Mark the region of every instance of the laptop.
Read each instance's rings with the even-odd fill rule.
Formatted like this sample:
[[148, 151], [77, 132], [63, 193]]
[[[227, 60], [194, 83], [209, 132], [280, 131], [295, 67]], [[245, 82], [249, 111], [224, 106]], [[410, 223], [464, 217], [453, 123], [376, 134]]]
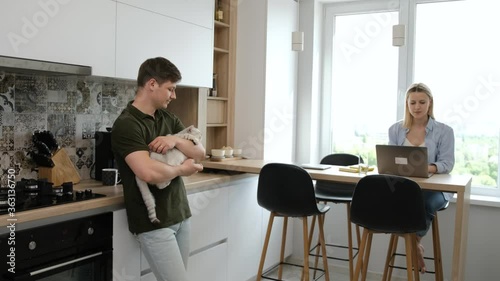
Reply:
[[331, 168], [331, 166], [330, 165], [322, 164], [307, 163], [303, 164], [300, 164], [299, 166], [305, 169], [323, 170], [325, 170]]
[[409, 177], [416, 177], [427, 178], [433, 175], [428, 172], [428, 158], [427, 147], [406, 146], [386, 145], [376, 145], [376, 151], [378, 174], [388, 174]]

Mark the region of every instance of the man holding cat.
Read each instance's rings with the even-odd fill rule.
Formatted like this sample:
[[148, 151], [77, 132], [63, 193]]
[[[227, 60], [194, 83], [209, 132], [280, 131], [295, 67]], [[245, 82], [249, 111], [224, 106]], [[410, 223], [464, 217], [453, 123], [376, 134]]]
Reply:
[[[112, 131], [112, 147], [122, 180], [129, 230], [135, 235], [152, 270], [158, 281], [187, 281], [186, 269], [189, 252], [190, 219], [191, 215], [184, 185], [181, 176], [188, 176], [203, 170], [202, 165], [197, 163], [204, 158], [205, 150], [201, 144], [195, 144], [189, 140], [173, 136], [185, 128], [177, 116], [165, 110], [170, 102], [176, 99], [175, 86], [181, 79], [181, 74], [175, 65], [165, 58], [158, 57], [146, 60], [140, 67], [137, 80], [137, 92], [134, 100], [129, 103], [114, 123]], [[161, 222], [157, 224], [152, 224], [135, 179], [136, 176], [146, 182], [152, 184], [171, 181], [170, 185], [162, 189], [151, 187], [156, 203], [157, 216]], [[164, 154], [172, 148], [176, 148], [189, 157], [180, 166], [170, 166], [150, 158], [150, 151]]]

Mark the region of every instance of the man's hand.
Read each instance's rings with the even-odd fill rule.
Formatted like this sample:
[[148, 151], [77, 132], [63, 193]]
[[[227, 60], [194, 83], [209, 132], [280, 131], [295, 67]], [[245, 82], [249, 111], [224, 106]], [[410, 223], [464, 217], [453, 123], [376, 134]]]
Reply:
[[165, 136], [160, 136], [155, 138], [148, 146], [150, 150], [151, 151], [162, 154], [166, 154], [167, 151], [174, 148], [175, 147], [177, 143], [178, 137], [173, 135], [169, 135]]
[[184, 161], [181, 166], [181, 171], [180, 176], [189, 176], [203, 170], [203, 168], [202, 164], [198, 163], [195, 163], [195, 160], [190, 158]]

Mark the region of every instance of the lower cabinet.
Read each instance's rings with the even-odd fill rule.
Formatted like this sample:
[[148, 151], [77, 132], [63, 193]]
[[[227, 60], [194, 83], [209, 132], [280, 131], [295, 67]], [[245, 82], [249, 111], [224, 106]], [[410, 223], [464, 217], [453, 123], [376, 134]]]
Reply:
[[113, 212], [113, 281], [120, 280], [141, 280], [141, 253], [139, 245], [133, 235], [129, 232], [126, 213], [125, 209], [121, 209]]
[[151, 272], [150, 272], [146, 274], [141, 276], [140, 280], [143, 281], [157, 281], [157, 280], [153, 273]]
[[232, 227], [230, 228], [228, 242], [229, 248], [228, 255], [228, 280], [247, 280], [256, 275], [260, 258], [260, 254], [262, 249], [262, 239], [261, 234], [262, 228], [261, 224], [262, 218], [262, 209], [257, 202], [257, 178], [252, 178], [237, 184], [232, 185], [229, 191], [229, 214], [230, 212], [229, 222]]
[[227, 254], [228, 247], [227, 243], [223, 243], [191, 256], [190, 256], [189, 260], [188, 269], [188, 274], [189, 280], [196, 281], [196, 280], [213, 281], [223, 281], [230, 280], [227, 276], [227, 266], [228, 252]]

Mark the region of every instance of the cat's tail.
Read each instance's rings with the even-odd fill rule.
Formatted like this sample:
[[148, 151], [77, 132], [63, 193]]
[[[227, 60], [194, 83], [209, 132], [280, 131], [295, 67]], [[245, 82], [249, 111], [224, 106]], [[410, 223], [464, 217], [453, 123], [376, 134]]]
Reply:
[[136, 181], [138, 185], [140, 191], [144, 202], [148, 212], [148, 216], [150, 220], [153, 224], [157, 224], [161, 222], [160, 221], [156, 216], [156, 207], [155, 200], [146, 182], [136, 177]]

